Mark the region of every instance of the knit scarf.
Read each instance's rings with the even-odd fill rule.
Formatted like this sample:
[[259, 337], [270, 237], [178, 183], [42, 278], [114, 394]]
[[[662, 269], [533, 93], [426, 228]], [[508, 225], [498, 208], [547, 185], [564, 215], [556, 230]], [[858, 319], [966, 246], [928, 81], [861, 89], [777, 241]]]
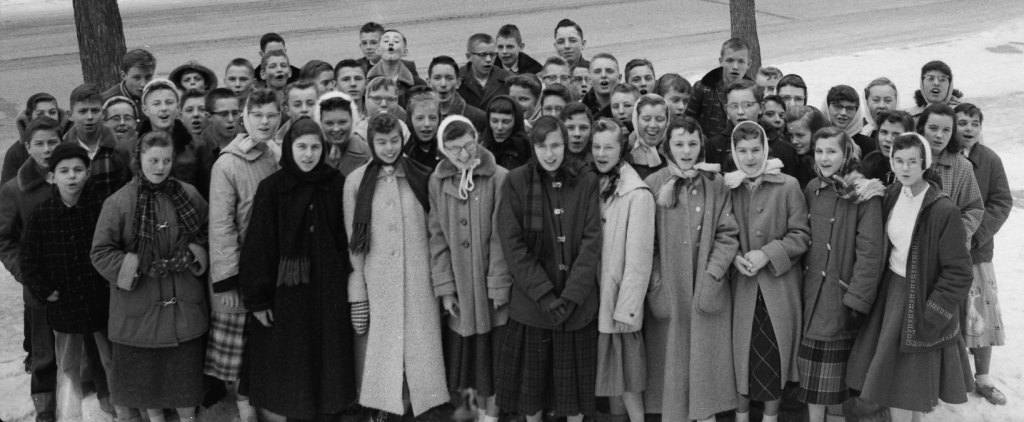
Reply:
[[338, 175], [339, 171], [327, 164], [325, 154], [321, 153], [319, 161], [314, 168], [308, 171], [302, 171], [298, 166], [292, 153], [292, 148], [295, 138], [292, 133], [309, 125], [317, 125], [307, 118], [302, 118], [295, 122], [290, 130], [286, 135], [282, 145], [281, 172], [283, 177], [282, 190], [290, 193], [287, 201], [279, 203], [279, 244], [282, 252], [278, 263], [277, 286], [293, 286], [310, 283], [310, 253], [314, 241], [308, 228], [315, 225], [316, 211], [314, 205], [324, 194], [317, 195], [317, 191], [328, 191], [328, 183]]
[[[371, 146], [372, 160], [367, 166], [357, 192], [350, 246], [352, 252], [358, 254], [365, 254], [369, 252], [371, 236], [370, 231], [372, 216], [372, 204], [378, 182], [378, 177], [381, 170], [386, 164], [378, 157], [375, 150]], [[404, 171], [406, 180], [414, 194], [427, 214], [430, 209], [428, 191], [429, 178], [432, 170], [404, 156], [399, 156], [393, 164], [395, 168]]]
[[547, 172], [535, 158], [525, 165], [531, 166], [527, 173], [529, 187], [524, 208], [523, 225], [526, 232], [539, 233], [543, 230], [544, 207], [543, 203], [544, 191], [542, 185], [546, 178], [550, 180], [553, 189], [559, 189], [563, 187], [563, 183], [575, 184], [581, 170], [564, 161], [561, 167], [555, 171], [553, 176], [546, 176]]
[[[657, 200], [657, 205], [667, 208], [673, 208], [677, 205], [680, 192], [694, 183], [699, 176], [709, 180], [713, 179], [714, 175], [721, 171], [721, 165], [702, 162], [697, 163], [691, 168], [684, 170], [679, 167], [677, 163], [669, 161], [667, 167], [671, 177], [659, 190]], [[681, 181], [685, 183], [678, 183]]]
[[620, 178], [620, 174], [624, 161], [620, 160], [618, 164], [607, 172], [605, 173], [599, 173], [600, 177], [599, 178], [601, 190], [600, 197], [603, 202], [607, 202], [612, 196], [616, 190]]
[[852, 140], [846, 146], [844, 153], [844, 162], [837, 168], [835, 172], [828, 176], [823, 175], [820, 168], [816, 163], [813, 167], [815, 173], [823, 183], [823, 187], [830, 187], [843, 199], [856, 203], [859, 203], [871, 198], [869, 197], [863, 197], [857, 192], [857, 188], [854, 184], [855, 176], [860, 174], [851, 170], [858, 167], [859, 159], [859, 149]]
[[174, 206], [178, 221], [184, 228], [185, 235], [175, 242], [175, 252], [187, 247], [188, 243], [195, 242], [200, 236], [201, 230], [205, 229], [202, 225], [200, 217], [180, 182], [169, 177], [158, 184], [151, 183], [140, 171], [136, 177], [138, 181], [138, 189], [134, 213], [133, 228], [134, 236], [128, 246], [128, 251], [137, 254], [139, 258], [139, 269], [143, 272], [148, 271], [152, 263], [159, 259], [159, 255], [154, 245], [157, 231], [167, 227], [167, 222], [161, 223], [157, 221], [156, 212], [156, 203], [157, 195], [164, 195], [171, 199]]

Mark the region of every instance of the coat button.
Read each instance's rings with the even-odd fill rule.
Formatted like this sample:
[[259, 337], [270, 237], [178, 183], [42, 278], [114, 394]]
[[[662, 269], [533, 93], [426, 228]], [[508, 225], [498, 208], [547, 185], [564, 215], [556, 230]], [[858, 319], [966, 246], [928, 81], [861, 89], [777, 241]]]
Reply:
[[464, 241], [462, 244], [464, 248], [469, 248], [471, 245], [469, 241]]
[[314, 231], [314, 226], [312, 225], [310, 225], [309, 230], [310, 233], [313, 233]]
[[760, 231], [756, 231], [755, 234], [756, 237], [763, 237], [763, 233]]
[[309, 210], [314, 210], [314, 205], [312, 204], [309, 205]]
[[698, 191], [695, 189], [693, 190], [692, 190], [691, 194], [693, 195], [697, 195]]
[[467, 226], [468, 224], [468, 220], [465, 218], [464, 218], [460, 220], [460, 224], [463, 226]]
[[700, 208], [699, 206], [695, 208], [695, 210], [696, 212], [700, 212], [701, 210], [701, 206]]
[[762, 213], [764, 212], [764, 208], [762, 207], [758, 207], [757, 211], [758, 213]]

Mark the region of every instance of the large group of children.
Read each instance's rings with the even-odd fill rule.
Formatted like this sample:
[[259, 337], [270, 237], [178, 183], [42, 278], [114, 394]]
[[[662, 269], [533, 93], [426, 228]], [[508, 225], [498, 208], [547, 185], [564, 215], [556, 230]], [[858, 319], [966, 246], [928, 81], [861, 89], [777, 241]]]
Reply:
[[483, 422], [514, 414], [534, 422], [553, 416], [579, 422], [607, 400], [607, 420], [639, 422], [652, 413], [666, 421], [749, 420], [753, 401], [766, 421], [777, 421], [784, 392], [792, 391], [814, 422], [823, 421], [831, 405], [854, 417], [887, 408], [892, 421], [908, 421], [943, 402], [964, 403], [972, 390], [996, 405], [1007, 401], [989, 377], [992, 347], [1004, 344], [993, 265], [993, 240], [1013, 205], [1000, 159], [982, 140], [983, 112], [952, 88], [952, 70], [940, 60], [924, 64], [913, 110], [899, 110], [896, 85], [883, 77], [859, 91], [847, 85], [833, 86], [815, 109], [803, 78], [768, 67], [750, 70], [751, 50], [743, 40], [729, 39], [721, 47], [720, 65], [693, 84], [674, 72], [658, 76], [650, 60], [634, 59], [624, 65], [607, 52], [585, 59], [582, 27], [567, 18], [554, 27], [555, 55], [540, 62], [525, 54], [517, 26], [468, 37], [464, 65], [444, 54], [431, 60], [422, 79], [400, 32], [371, 22], [359, 29], [360, 58], [292, 66], [279, 34], [262, 36], [258, 67], [241, 57], [228, 62], [222, 76], [192, 60], [155, 79], [156, 59], [144, 49], [127, 51], [121, 65], [122, 82], [108, 90], [86, 83], [72, 90], [67, 110], [48, 92], [32, 95], [17, 120], [20, 138], [6, 153], [0, 190], [0, 259], [24, 288], [26, 365], [38, 421], [80, 420], [85, 372], [103, 409], [121, 421], [162, 421], [173, 408], [181, 421], [191, 421], [213, 385], [231, 386], [240, 421], [333, 420], [356, 407], [371, 420], [402, 420], [467, 396]]

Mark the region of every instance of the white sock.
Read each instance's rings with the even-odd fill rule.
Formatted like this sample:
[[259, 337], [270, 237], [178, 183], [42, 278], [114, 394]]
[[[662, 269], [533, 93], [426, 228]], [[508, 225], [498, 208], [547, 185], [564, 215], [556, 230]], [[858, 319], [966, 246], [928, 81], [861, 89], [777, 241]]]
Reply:
[[485, 414], [483, 414], [480, 419], [481, 422], [498, 422], [498, 417], [494, 416], [489, 416]]
[[990, 379], [989, 374], [978, 374], [980, 375], [976, 375], [976, 379], [975, 380], [977, 384], [985, 385], [987, 386], [991, 386], [992, 384]]
[[735, 422], [750, 422], [750, 415], [749, 411], [747, 412], [742, 412], [736, 411], [735, 416]]
[[778, 415], [763, 415], [762, 420], [762, 422], [778, 422]]

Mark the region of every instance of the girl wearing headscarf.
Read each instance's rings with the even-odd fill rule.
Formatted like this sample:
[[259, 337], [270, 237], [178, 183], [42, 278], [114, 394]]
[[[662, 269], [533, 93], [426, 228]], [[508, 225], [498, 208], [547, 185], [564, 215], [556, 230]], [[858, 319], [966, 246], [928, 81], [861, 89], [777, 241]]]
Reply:
[[567, 416], [569, 422], [581, 422], [584, 415], [596, 413], [595, 394], [598, 336], [596, 319], [599, 299], [597, 285], [601, 247], [600, 187], [598, 177], [587, 169], [566, 159], [567, 131], [558, 118], [544, 115], [534, 123], [530, 136], [534, 158], [527, 164], [509, 172], [499, 210], [499, 230], [502, 247], [513, 278], [509, 309], [510, 319], [498, 360], [497, 395], [499, 408], [526, 415], [529, 422], [539, 422], [545, 409], [551, 409], [556, 416]]
[[831, 88], [828, 92], [822, 109], [830, 124], [843, 130], [853, 141], [858, 150], [858, 156], [862, 157], [878, 148], [875, 141], [868, 136], [860, 133], [863, 128], [865, 120], [864, 106], [861, 102], [857, 92], [851, 87], [847, 85], [838, 85]]
[[879, 290], [879, 295], [853, 345], [846, 374], [848, 387], [860, 391], [860, 398], [889, 408], [893, 422], [910, 421], [935, 408], [939, 400], [953, 404], [966, 403], [966, 392], [974, 388], [960, 322], [960, 313], [972, 284], [972, 271], [966, 236], [957, 207], [926, 174], [932, 163], [932, 152], [924, 138], [913, 132], [896, 137], [890, 159], [898, 181], [887, 189], [883, 204], [886, 239], [884, 252], [888, 262]]
[[962, 92], [953, 88], [952, 83], [953, 76], [950, 66], [943, 61], [935, 60], [927, 63], [922, 67], [920, 87], [914, 94], [915, 106], [907, 111], [917, 120], [926, 107], [935, 104], [943, 104], [953, 108], [961, 103]]
[[448, 389], [452, 391], [475, 390], [477, 395], [486, 399], [486, 416], [481, 420], [496, 422], [498, 415], [494, 391], [494, 369], [508, 316], [508, 304], [512, 281], [500, 244], [497, 220], [502, 188], [508, 171], [496, 164], [493, 155], [479, 145], [477, 133], [471, 121], [461, 115], [453, 115], [444, 119], [438, 130], [436, 147], [444, 156], [429, 179], [430, 211], [428, 218], [431, 269], [434, 295], [441, 298], [445, 313], [443, 333], [443, 341]]
[[237, 405], [241, 422], [253, 422], [256, 416], [247, 396], [238, 390], [245, 347], [247, 310], [242, 302], [240, 289], [240, 260], [243, 243], [250, 223], [255, 195], [260, 182], [278, 170], [278, 162], [267, 146], [278, 124], [275, 114], [280, 115], [275, 95], [272, 91], [264, 89], [250, 91], [242, 117], [245, 133], [238, 134], [222, 151], [211, 169], [209, 231], [211, 268], [209, 278], [211, 304], [210, 335], [208, 340], [204, 371], [206, 375], [234, 384]]
[[893, 82], [885, 77], [880, 77], [871, 81], [864, 89], [864, 103], [867, 108], [868, 112], [864, 113], [863, 120], [864, 124], [860, 132], [862, 135], [875, 139], [880, 125], [879, 116], [882, 112], [896, 111], [899, 103], [897, 88]]
[[409, 408], [416, 416], [449, 400], [444, 373], [440, 311], [431, 283], [427, 217], [430, 208], [428, 190], [430, 170], [404, 156], [401, 151], [406, 136], [398, 119], [388, 114], [377, 114], [369, 120], [367, 133], [371, 143], [372, 160], [351, 173], [344, 185], [344, 212], [346, 229], [350, 236], [349, 248], [353, 271], [348, 280], [349, 298], [353, 308], [353, 326], [358, 334], [368, 333], [365, 364], [360, 392], [360, 405], [382, 411], [376, 414], [378, 420], [399, 419]]
[[326, 164], [337, 169], [346, 176], [370, 159], [370, 152], [366, 141], [353, 132], [354, 123], [361, 120], [358, 106], [349, 95], [341, 92], [333, 91], [324, 94], [318, 99], [317, 104], [313, 111], [313, 120], [322, 127], [326, 143], [324, 151]]
[[657, 197], [657, 253], [654, 259], [654, 271], [648, 296], [650, 316], [644, 327], [648, 361], [648, 389], [645, 393], [647, 413], [660, 413], [663, 420], [687, 420], [714, 421], [716, 413], [736, 408], [736, 381], [733, 360], [732, 313], [732, 288], [728, 275], [739, 246], [737, 225], [733, 215], [732, 198], [719, 171], [719, 165], [705, 162], [706, 140], [696, 120], [687, 117], [674, 119], [668, 129], [668, 141], [661, 147], [668, 165], [646, 179]]
[[639, 99], [633, 109], [632, 122], [634, 130], [629, 136], [630, 153], [627, 157], [627, 161], [637, 172], [642, 179], [668, 165], [658, 148], [664, 141], [666, 137], [670, 110], [664, 99], [656, 94], [646, 94]]
[[347, 256], [347, 239], [342, 217], [342, 204], [338, 200], [342, 195], [344, 180], [339, 171], [325, 164], [323, 136], [319, 126], [308, 118], [301, 118], [292, 124], [283, 141], [280, 169], [260, 183], [253, 202], [252, 215], [242, 250], [240, 264], [240, 284], [244, 305], [256, 318], [250, 329], [246, 350], [248, 372], [243, 376], [253, 406], [259, 408], [265, 420], [306, 419], [337, 415], [356, 400], [352, 351], [352, 332], [345, 280], [351, 270]]
[[601, 204], [603, 227], [598, 320], [598, 361], [596, 395], [609, 397], [612, 421], [644, 421], [643, 394], [646, 388], [648, 375], [642, 330], [644, 319], [644, 301], [650, 279], [654, 249], [654, 199], [649, 188], [624, 159], [628, 149], [628, 141], [618, 123], [608, 118], [600, 118], [594, 128], [592, 147], [593, 164], [601, 180]]
[[141, 137], [135, 158], [136, 175], [130, 182], [107, 199], [101, 212], [94, 237], [91, 255], [92, 264], [112, 285], [110, 296], [109, 338], [113, 345], [113, 371], [111, 377], [111, 402], [119, 407], [147, 409], [150, 421], [164, 421], [164, 408], [176, 408], [181, 421], [195, 421], [195, 409], [203, 400], [203, 358], [208, 319], [208, 306], [201, 278], [207, 270], [206, 235], [207, 205], [195, 188], [172, 177], [174, 146], [167, 133], [155, 132]]
[[826, 127], [813, 134], [816, 178], [807, 185], [804, 194], [809, 212], [811, 243], [804, 260], [805, 269], [803, 283], [803, 336], [798, 351], [797, 363], [800, 374], [799, 400], [809, 405], [810, 422], [824, 422], [826, 406], [842, 404], [847, 400], [846, 367], [850, 352], [864, 316], [869, 313], [874, 303], [885, 262], [883, 250], [883, 225], [881, 205], [884, 188], [876, 180], [877, 188], [863, 195], [859, 193], [853, 179], [860, 176], [854, 171], [858, 164], [856, 147], [846, 132], [836, 127]]
[[799, 381], [796, 362], [797, 350], [800, 340], [801, 308], [800, 287], [802, 275], [801, 259], [808, 246], [809, 235], [806, 204], [796, 179], [781, 172], [781, 160], [768, 158], [767, 135], [758, 124], [746, 120], [736, 126], [731, 134], [732, 158], [738, 169], [725, 175], [725, 183], [730, 189], [733, 209], [739, 228], [740, 248], [733, 260], [733, 266], [737, 270], [733, 281], [733, 339], [738, 397], [737, 422], [749, 421], [749, 401], [765, 402], [764, 420], [773, 422], [777, 420], [782, 391], [786, 383]]

